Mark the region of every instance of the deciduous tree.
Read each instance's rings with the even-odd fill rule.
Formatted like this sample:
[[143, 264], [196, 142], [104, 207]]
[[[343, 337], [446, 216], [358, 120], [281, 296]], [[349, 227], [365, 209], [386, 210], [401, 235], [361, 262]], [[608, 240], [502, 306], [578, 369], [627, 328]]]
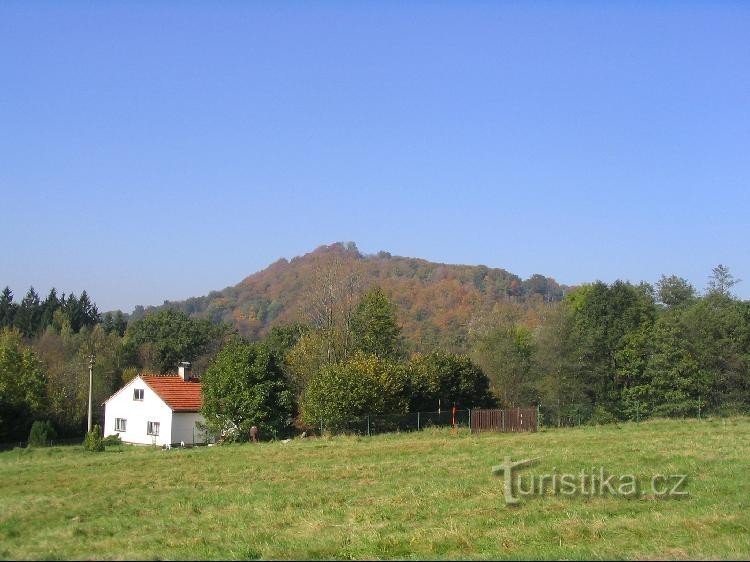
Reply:
[[202, 411], [209, 429], [228, 432], [241, 440], [246, 440], [251, 426], [258, 426], [262, 436], [268, 437], [289, 428], [293, 409], [293, 397], [285, 379], [284, 374], [274, 354], [263, 344], [245, 342], [235, 337], [225, 345], [202, 377], [203, 403]]

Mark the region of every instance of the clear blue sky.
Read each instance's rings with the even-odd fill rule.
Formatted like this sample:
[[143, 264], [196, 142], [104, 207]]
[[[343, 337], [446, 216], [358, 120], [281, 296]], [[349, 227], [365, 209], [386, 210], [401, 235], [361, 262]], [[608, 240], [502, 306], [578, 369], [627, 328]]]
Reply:
[[42, 293], [54, 285], [62, 291], [87, 289], [103, 311], [196, 296], [230, 285], [281, 257], [292, 257], [334, 241], [355, 241], [362, 252], [384, 251], [439, 261], [503, 267], [524, 277], [539, 272], [569, 284], [600, 279], [657, 280], [661, 273], [679, 274], [703, 289], [712, 267], [721, 262], [746, 281], [736, 287], [738, 295], [750, 299], [750, 3], [746, 2], [122, 2], [5, 2], [0, 5], [0, 285], [11, 285], [19, 300], [31, 283]]

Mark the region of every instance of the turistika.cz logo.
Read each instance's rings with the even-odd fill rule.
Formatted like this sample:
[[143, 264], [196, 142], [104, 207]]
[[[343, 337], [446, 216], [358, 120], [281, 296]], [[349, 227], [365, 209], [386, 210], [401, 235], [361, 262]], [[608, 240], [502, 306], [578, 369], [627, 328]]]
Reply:
[[519, 503], [522, 496], [546, 495], [577, 496], [618, 496], [626, 498], [638, 497], [648, 494], [658, 498], [674, 498], [687, 496], [686, 486], [687, 482], [687, 474], [653, 474], [645, 485], [634, 474], [608, 474], [604, 467], [592, 467], [576, 473], [563, 473], [554, 468], [551, 474], [538, 474], [525, 475], [519, 474], [520, 470], [537, 462], [540, 458], [513, 461], [507, 456], [502, 463], [492, 468], [494, 474], [503, 476], [503, 484], [504, 498], [507, 505], [515, 505]]

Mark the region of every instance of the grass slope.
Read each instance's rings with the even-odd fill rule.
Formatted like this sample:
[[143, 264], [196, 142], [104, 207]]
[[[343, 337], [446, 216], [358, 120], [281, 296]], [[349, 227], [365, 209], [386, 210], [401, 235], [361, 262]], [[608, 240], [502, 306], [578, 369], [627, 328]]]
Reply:
[[[131, 447], [91, 455], [76, 447], [0, 453], [0, 558], [186, 559], [215, 558], [743, 558], [750, 556], [750, 418], [724, 420], [670, 421], [555, 430], [516, 435], [452, 433], [446, 430], [368, 438], [346, 437], [168, 451]], [[526, 473], [571, 472], [603, 466], [611, 473], [633, 473], [647, 481], [653, 473], [688, 473], [687, 499], [600, 497], [550, 495], [526, 498], [519, 507], [505, 507], [501, 479], [490, 471], [506, 454], [516, 459], [542, 456], [541, 461]]]

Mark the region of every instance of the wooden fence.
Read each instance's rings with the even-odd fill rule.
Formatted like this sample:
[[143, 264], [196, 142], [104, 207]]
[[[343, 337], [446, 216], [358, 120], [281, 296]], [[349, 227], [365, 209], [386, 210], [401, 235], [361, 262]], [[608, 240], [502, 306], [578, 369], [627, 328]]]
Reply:
[[534, 407], [532, 408], [490, 409], [472, 409], [470, 415], [470, 426], [472, 432], [494, 431], [495, 432], [535, 432], [538, 428], [538, 409]]

